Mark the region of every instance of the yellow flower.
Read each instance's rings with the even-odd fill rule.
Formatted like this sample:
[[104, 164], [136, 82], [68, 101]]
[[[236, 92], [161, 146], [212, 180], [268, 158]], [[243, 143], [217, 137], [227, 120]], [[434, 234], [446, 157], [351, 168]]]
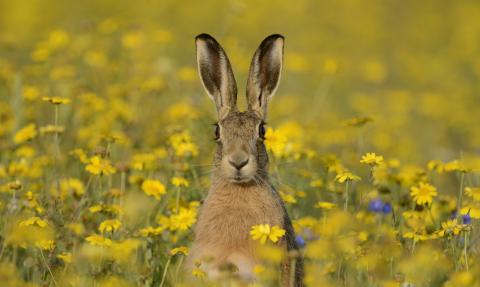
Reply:
[[166, 192], [165, 186], [159, 181], [157, 180], [146, 179], [148, 180], [144, 180], [141, 187], [144, 193], [150, 196], [153, 196], [156, 200], [160, 200], [161, 195], [165, 194]]
[[273, 128], [269, 127], [266, 131], [265, 136], [265, 140], [264, 142], [267, 150], [272, 152], [273, 155], [277, 157], [281, 157], [285, 155], [285, 148], [287, 144], [287, 138], [285, 134], [280, 130], [279, 129], [275, 130]]
[[75, 149], [71, 151], [70, 150], [69, 154], [77, 158], [81, 162], [85, 164], [89, 162], [89, 159], [85, 151], [81, 149]]
[[75, 178], [68, 178], [60, 181], [60, 189], [62, 193], [66, 195], [67, 194], [72, 193], [76, 195], [77, 196], [81, 196], [85, 193], [85, 189], [83, 183], [79, 180]]
[[363, 155], [360, 161], [362, 163], [374, 166], [378, 165], [382, 163], [383, 163], [383, 156], [379, 156], [374, 153], [365, 153], [367, 154]]
[[169, 108], [165, 111], [168, 116], [168, 117], [174, 120], [178, 120], [193, 119], [197, 118], [199, 113], [196, 107], [187, 102], [179, 102], [167, 107]]
[[297, 201], [294, 195], [280, 191], [280, 195], [283, 201], [286, 203], [294, 204], [298, 202]]
[[199, 268], [200, 267], [195, 267], [192, 271], [192, 275], [193, 275], [198, 278], [204, 278], [206, 277], [206, 273]]
[[427, 169], [431, 171], [435, 171], [439, 173], [442, 173], [444, 170], [444, 166], [443, 162], [442, 162], [438, 160], [430, 160], [427, 164]]
[[188, 208], [180, 208], [180, 209], [179, 213], [171, 216], [170, 221], [170, 226], [169, 226], [171, 230], [186, 230], [193, 225], [196, 221], [197, 212], [196, 209], [192, 208], [186, 209]]
[[55, 248], [55, 244], [54, 240], [39, 240], [41, 241], [37, 241], [35, 244], [37, 247], [43, 250], [50, 251], [54, 249]]
[[465, 193], [472, 198], [477, 201], [480, 201], [480, 187], [466, 187], [465, 189]]
[[253, 272], [258, 275], [259, 274], [261, 274], [265, 272], [266, 270], [266, 269], [263, 265], [257, 264], [256, 264], [253, 269]]
[[132, 160], [132, 165], [133, 169], [140, 170], [150, 170], [154, 168], [158, 160], [157, 159], [156, 155], [152, 153], [139, 153], [141, 154], [137, 154], [133, 155]]
[[102, 233], [106, 231], [107, 232], [113, 232], [119, 229], [121, 226], [122, 225], [120, 221], [116, 219], [112, 219], [114, 220], [106, 220], [102, 222], [99, 226], [98, 230]]
[[330, 202], [320, 201], [316, 203], [314, 207], [326, 210], [330, 210], [335, 208], [338, 206], [335, 204]]
[[428, 183], [421, 182], [416, 186], [411, 187], [410, 195], [412, 196], [416, 204], [421, 205], [428, 204], [432, 203], [433, 198], [438, 194], [436, 188]]
[[23, 185], [22, 184], [19, 180], [15, 180], [15, 181], [7, 183], [7, 185], [8, 189], [13, 190], [18, 190], [22, 189]]
[[85, 232], [85, 228], [83, 224], [79, 223], [70, 223], [65, 226], [75, 234], [77, 235], [81, 235]]
[[452, 161], [444, 164], [444, 170], [448, 172], [453, 171], [468, 172], [470, 171], [465, 165], [462, 161], [456, 160], [454, 160]]
[[171, 183], [175, 186], [179, 187], [181, 186], [188, 187], [189, 185], [189, 184], [188, 180], [182, 177], [174, 177], [171, 179]]
[[58, 134], [63, 133], [65, 129], [63, 126], [48, 125], [46, 126], [40, 127], [40, 132], [42, 135], [49, 134]]
[[181, 253], [185, 255], [186, 256], [188, 256], [189, 252], [189, 251], [188, 247], [184, 246], [179, 246], [181, 247], [177, 247], [170, 250], [170, 254], [173, 256], [179, 253]]
[[29, 124], [21, 129], [15, 134], [13, 139], [14, 143], [19, 144], [23, 143], [27, 141], [31, 140], [37, 136], [36, 124]]
[[162, 226], [154, 228], [155, 227], [148, 226], [150, 227], [143, 228], [138, 231], [137, 234], [142, 237], [149, 237], [158, 235], [162, 233], [164, 229], [166, 228]]
[[354, 118], [349, 119], [343, 123], [347, 126], [355, 127], [359, 127], [363, 126], [368, 123], [373, 121], [374, 119], [370, 117], [356, 117]]
[[15, 155], [19, 157], [27, 158], [31, 158], [36, 155], [36, 151], [33, 147], [29, 146], [21, 146], [15, 151]]
[[480, 219], [480, 207], [469, 205], [466, 206], [462, 208], [460, 213], [463, 215], [470, 215], [471, 218], [476, 219]]
[[69, 252], [62, 252], [61, 254], [57, 255], [57, 258], [61, 259], [63, 262], [67, 263], [71, 263], [72, 261], [72, 254]]
[[321, 179], [314, 179], [316, 180], [312, 180], [310, 183], [310, 186], [313, 187], [323, 187], [324, 183], [323, 185], [323, 180]]
[[47, 226], [48, 225], [47, 221], [43, 220], [38, 217], [32, 217], [20, 222], [19, 225], [20, 227], [33, 226], [37, 226], [42, 228]]
[[250, 234], [253, 240], [260, 240], [260, 244], [265, 244], [268, 238], [269, 239], [275, 243], [283, 236], [285, 235], [285, 230], [277, 226], [272, 226], [271, 228], [269, 224], [262, 224], [253, 226], [252, 227]]
[[92, 174], [97, 175], [109, 175], [115, 173], [115, 169], [110, 163], [107, 159], [104, 159], [98, 156], [93, 156], [95, 157], [90, 158], [89, 162], [90, 162], [86, 167], [85, 169]]
[[39, 97], [40, 93], [39, 89], [37, 87], [33, 86], [24, 86], [23, 89], [22, 94], [23, 98], [29, 101], [33, 101], [37, 99]]
[[424, 234], [414, 233], [416, 232], [407, 232], [403, 234], [403, 237], [406, 238], [413, 239], [415, 241], [424, 241], [428, 239], [428, 236]]
[[66, 98], [56, 97], [43, 97], [42, 100], [50, 103], [55, 105], [59, 105], [66, 104], [70, 103], [70, 99]]
[[122, 44], [125, 48], [132, 49], [138, 48], [143, 42], [143, 34], [139, 32], [135, 31], [133, 32], [129, 32], [123, 35], [122, 40]]
[[343, 183], [347, 181], [359, 181], [361, 178], [358, 176], [348, 171], [342, 171], [336, 175], [335, 180], [340, 183]]
[[109, 239], [97, 234], [94, 234], [87, 237], [86, 236], [86, 241], [90, 243], [91, 245], [100, 246], [110, 246], [112, 245], [112, 241]]
[[439, 235], [443, 237], [444, 236], [458, 235], [463, 229], [464, 229], [465, 225], [457, 223], [457, 219], [453, 219], [442, 223], [441, 226], [442, 226], [442, 230], [439, 231]]
[[122, 209], [119, 205], [111, 204], [113, 205], [98, 204], [100, 205], [95, 205], [90, 207], [89, 210], [92, 213], [103, 212], [107, 213], [116, 214], [117, 215], [122, 213]]
[[336, 59], [332, 58], [327, 58], [324, 64], [324, 71], [328, 74], [335, 74], [338, 69], [338, 63]]
[[476, 286], [475, 281], [475, 276], [476, 274], [471, 271], [459, 271], [457, 272], [452, 274], [447, 282], [442, 286], [449, 287], [467, 287]]
[[189, 132], [187, 130], [177, 133], [174, 134], [169, 137], [169, 142], [175, 151], [175, 155], [181, 157], [186, 157], [190, 156], [194, 157], [198, 155], [198, 148], [193, 142], [191, 136]]

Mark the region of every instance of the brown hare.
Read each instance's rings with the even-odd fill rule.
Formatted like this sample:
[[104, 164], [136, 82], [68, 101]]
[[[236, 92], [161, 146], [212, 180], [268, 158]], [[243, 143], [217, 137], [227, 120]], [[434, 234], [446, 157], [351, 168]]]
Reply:
[[[206, 34], [202, 34], [196, 37], [196, 45], [198, 69], [201, 80], [209, 97], [215, 102], [218, 116], [215, 133], [217, 147], [214, 162], [214, 169], [211, 187], [200, 211], [195, 230], [195, 238], [189, 259], [190, 266], [201, 259], [202, 267], [210, 278], [217, 278], [224, 266], [231, 266], [237, 276], [247, 282], [255, 281], [254, 266], [259, 262], [255, 252], [256, 244], [250, 237], [251, 226], [262, 224], [278, 225], [287, 231], [285, 236], [277, 243], [288, 252], [298, 254], [293, 227], [282, 200], [269, 181], [268, 172], [268, 157], [264, 142], [265, 130], [264, 125], [269, 101], [277, 89], [282, 69], [284, 38], [280, 35], [272, 35], [263, 40], [253, 57], [247, 83], [247, 97], [248, 107], [247, 111], [239, 111], [236, 104], [237, 92], [236, 83], [229, 60], [225, 52], [214, 38]], [[281, 264], [281, 286], [302, 286], [303, 262], [301, 257], [297, 257], [294, 261], [291, 257]]]

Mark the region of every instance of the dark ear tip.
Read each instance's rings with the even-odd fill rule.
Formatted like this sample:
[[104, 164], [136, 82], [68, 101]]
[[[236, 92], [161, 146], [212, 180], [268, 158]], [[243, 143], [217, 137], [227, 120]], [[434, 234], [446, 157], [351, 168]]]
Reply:
[[272, 42], [279, 39], [283, 40], [286, 38], [283, 35], [279, 34], [274, 34], [270, 35], [264, 39], [264, 42]]
[[262, 49], [269, 47], [279, 40], [281, 40], [283, 46], [284, 41], [285, 37], [279, 34], [272, 34], [267, 37], [261, 42], [260, 47]]
[[203, 34], [200, 34], [195, 37], [195, 41], [200, 41], [198, 40], [206, 41], [210, 41], [217, 42], [212, 36], [206, 33], [201, 33]]
[[279, 34], [271, 34], [273, 35], [269, 35], [267, 38], [277, 39], [278, 38], [285, 39], [285, 37], [283, 35]]

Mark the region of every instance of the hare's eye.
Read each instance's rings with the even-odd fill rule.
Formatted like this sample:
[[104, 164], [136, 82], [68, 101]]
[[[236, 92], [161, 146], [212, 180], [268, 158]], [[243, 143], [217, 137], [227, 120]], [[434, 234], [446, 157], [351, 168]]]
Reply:
[[265, 139], [265, 135], [266, 131], [265, 128], [264, 123], [261, 123], [259, 126], [259, 139], [260, 137], [263, 141]]
[[215, 138], [215, 140], [219, 140], [220, 136], [220, 128], [218, 124], [213, 125], [215, 126], [214, 134]]

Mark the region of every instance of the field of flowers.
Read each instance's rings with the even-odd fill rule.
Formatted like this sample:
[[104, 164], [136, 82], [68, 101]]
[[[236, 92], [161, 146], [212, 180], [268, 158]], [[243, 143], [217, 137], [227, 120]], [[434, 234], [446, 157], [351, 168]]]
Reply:
[[[190, 286], [182, 280], [193, 276], [197, 286], [211, 286], [200, 263], [190, 274], [183, 267], [193, 238], [192, 229], [209, 186], [213, 158], [215, 109], [202, 88], [196, 70], [194, 36], [205, 31], [218, 39], [229, 55], [238, 82], [240, 107], [245, 106], [245, 82], [251, 58], [260, 41], [272, 32], [285, 35], [285, 65], [280, 86], [271, 103], [265, 142], [269, 151], [271, 179], [285, 201], [305, 257], [306, 272], [305, 283], [309, 286], [480, 286], [480, 116], [480, 3], [476, 1], [380, 1], [336, 0], [256, 1], [249, 0], [209, 1], [60, 1], [50, 0], [14, 1], [0, 0], [0, 286]], [[278, 265], [283, 255], [273, 243], [283, 232], [268, 225], [252, 228], [252, 238], [259, 241], [262, 262], [253, 269], [260, 281], [254, 286], [278, 286]], [[226, 271], [220, 286], [243, 286]]]

